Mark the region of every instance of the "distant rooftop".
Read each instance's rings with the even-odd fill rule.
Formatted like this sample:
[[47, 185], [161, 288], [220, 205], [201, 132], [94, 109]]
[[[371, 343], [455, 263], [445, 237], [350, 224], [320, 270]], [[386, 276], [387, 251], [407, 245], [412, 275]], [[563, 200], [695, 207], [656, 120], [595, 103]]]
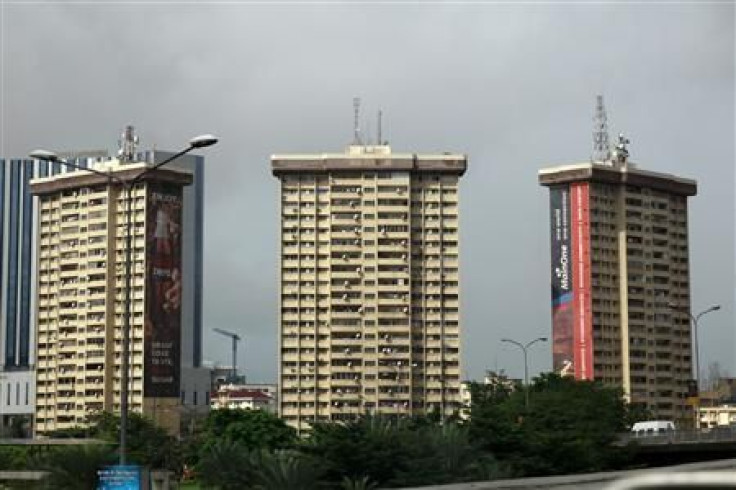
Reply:
[[599, 163], [585, 162], [583, 163], [568, 164], [549, 167], [539, 170], [538, 177], [540, 185], [549, 186], [580, 181], [586, 181], [616, 184], [625, 184], [646, 187], [682, 195], [692, 196], [697, 194], [697, 184], [695, 180], [676, 176], [672, 174], [641, 170], [636, 164], [631, 163], [621, 166]]
[[[110, 183], [110, 179], [103, 175], [83, 169], [77, 170], [44, 177], [35, 178], [30, 181], [32, 193], [40, 195], [83, 187]], [[99, 172], [106, 172], [111, 173], [120, 179], [128, 180], [136, 177], [151, 166], [145, 162], [122, 163], [116, 159], [93, 163], [90, 167]], [[192, 172], [173, 166], [160, 168], [146, 175], [144, 181], [155, 181], [168, 182], [180, 185], [188, 185], [192, 183]]]
[[277, 176], [287, 173], [307, 173], [350, 170], [363, 171], [375, 170], [427, 172], [463, 175], [467, 168], [467, 156], [463, 154], [443, 153], [424, 154], [412, 153], [393, 153], [388, 145], [350, 145], [344, 153], [294, 154], [280, 154], [272, 155], [271, 159], [273, 175]]

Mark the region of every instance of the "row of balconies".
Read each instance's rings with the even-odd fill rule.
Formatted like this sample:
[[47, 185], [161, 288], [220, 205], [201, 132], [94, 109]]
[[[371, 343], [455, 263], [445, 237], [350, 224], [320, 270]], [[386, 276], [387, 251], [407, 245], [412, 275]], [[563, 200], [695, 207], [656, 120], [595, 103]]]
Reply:
[[[443, 311], [405, 312], [396, 312], [392, 313], [376, 312], [374, 307], [363, 307], [357, 306], [354, 310], [338, 312], [326, 310], [323, 312], [316, 313], [313, 308], [302, 308], [302, 311], [281, 311], [281, 318], [282, 322], [304, 321], [314, 323], [317, 316], [326, 321], [330, 318], [338, 320], [373, 319], [380, 318], [397, 320], [410, 317], [421, 319], [428, 322], [438, 322], [445, 321], [445, 328], [453, 328], [453, 325], [447, 323], [454, 322], [459, 322], [458, 311]], [[434, 308], [434, 310], [440, 310], [440, 308]]]

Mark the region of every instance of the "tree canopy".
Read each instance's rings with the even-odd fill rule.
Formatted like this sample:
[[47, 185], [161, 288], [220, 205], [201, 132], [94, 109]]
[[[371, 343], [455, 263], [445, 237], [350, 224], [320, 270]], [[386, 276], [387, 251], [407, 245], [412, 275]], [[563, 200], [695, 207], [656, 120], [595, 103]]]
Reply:
[[541, 475], [603, 470], [622, 464], [624, 453], [612, 445], [618, 432], [624, 431], [628, 412], [619, 390], [607, 387], [597, 382], [576, 380], [554, 374], [541, 374], [529, 387], [529, 408], [525, 407], [523, 389], [512, 391], [499, 385], [474, 385], [471, 389], [473, 396], [470, 425], [472, 439], [506, 463], [519, 475]]

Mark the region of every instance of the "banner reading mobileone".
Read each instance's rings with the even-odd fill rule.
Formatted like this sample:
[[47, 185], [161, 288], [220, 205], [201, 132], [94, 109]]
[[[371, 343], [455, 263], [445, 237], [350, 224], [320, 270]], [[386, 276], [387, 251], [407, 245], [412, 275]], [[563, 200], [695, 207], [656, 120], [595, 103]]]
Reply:
[[161, 184], [150, 184], [148, 190], [146, 240], [146, 288], [147, 294], [145, 318], [144, 379], [144, 397], [180, 397], [180, 352], [182, 283], [181, 279], [182, 191], [180, 187]]
[[570, 232], [570, 204], [569, 187], [565, 185], [550, 187], [551, 260], [552, 328], [553, 352], [553, 370], [562, 376], [575, 375], [575, 362], [573, 348], [573, 313], [572, 309], [573, 297], [572, 256]]

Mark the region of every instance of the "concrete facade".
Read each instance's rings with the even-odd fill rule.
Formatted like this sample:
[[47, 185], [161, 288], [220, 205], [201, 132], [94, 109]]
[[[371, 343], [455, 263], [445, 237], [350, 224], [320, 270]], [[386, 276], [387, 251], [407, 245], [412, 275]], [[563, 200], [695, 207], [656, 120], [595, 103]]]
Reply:
[[[120, 386], [125, 277], [126, 195], [118, 185], [110, 183], [107, 178], [87, 172], [78, 172], [37, 179], [31, 182], [32, 191], [39, 196], [39, 221], [37, 311], [38, 324], [36, 377], [37, 391], [35, 429], [37, 434], [83, 425], [89, 415], [102, 411], [116, 412], [120, 410]], [[147, 309], [154, 291], [148, 291], [146, 261], [150, 253], [146, 231], [157, 224], [151, 223], [148, 211], [153, 193], [162, 184], [180, 187], [191, 183], [191, 173], [162, 168], [146, 178], [133, 189], [133, 250], [130, 346], [130, 410], [152, 416], [156, 422], [176, 433], [179, 429], [179, 395], [177, 387], [173, 397], [144, 396], [144, 380], [150, 379], [144, 369], [144, 354], [153, 352], [147, 336], [152, 330], [145, 327], [146, 320], [151, 318]], [[120, 165], [116, 160], [98, 164], [97, 170], [114, 172], [121, 178], [130, 179], [146, 169], [145, 163]]]
[[[562, 255], [553, 253], [552, 267], [553, 299], [553, 349], [556, 353], [555, 370], [584, 379], [596, 379], [613, 386], [621, 387], [628, 402], [645, 405], [658, 419], [692, 421], [691, 410], [687, 405], [688, 386], [692, 379], [692, 351], [690, 319], [686, 311], [690, 309], [690, 292], [687, 197], [697, 194], [695, 181], [666, 174], [644, 171], [622, 158], [619, 162], [575, 164], [546, 168], [539, 172], [539, 183], [550, 188], [550, 195], [561, 192], [564, 197], [562, 222], [568, 219], [572, 242]], [[554, 220], [561, 220], [552, 213], [552, 243], [556, 242]], [[555, 298], [555, 284], [563, 294]], [[562, 331], [569, 326], [572, 331], [566, 334]], [[679, 312], [670, 306], [675, 303]]]
[[302, 430], [314, 421], [349, 420], [365, 413], [401, 416], [436, 411], [446, 417], [460, 408], [459, 224], [458, 191], [459, 178], [466, 171], [467, 157], [455, 154], [393, 154], [388, 146], [356, 146], [338, 154], [274, 155], [271, 160], [273, 173], [281, 182], [281, 214], [279, 414], [290, 424]]

